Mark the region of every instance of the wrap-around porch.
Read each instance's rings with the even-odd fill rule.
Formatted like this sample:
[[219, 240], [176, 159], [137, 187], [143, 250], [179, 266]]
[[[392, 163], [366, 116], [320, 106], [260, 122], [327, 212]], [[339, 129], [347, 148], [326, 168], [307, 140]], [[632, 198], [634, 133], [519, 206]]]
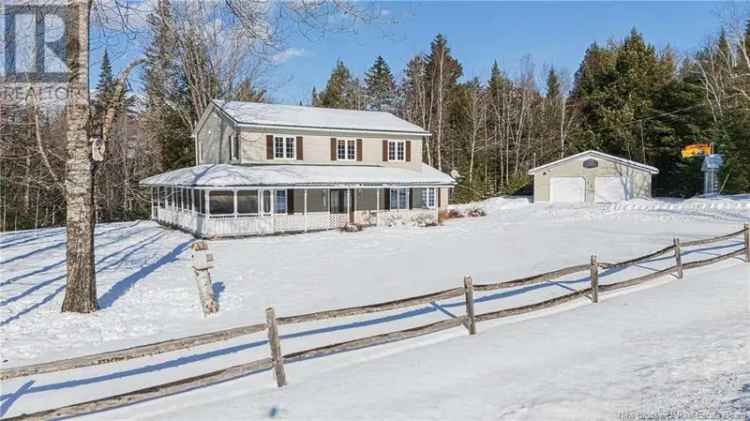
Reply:
[[332, 186], [328, 188], [309, 188], [296, 186], [271, 188], [247, 186], [227, 188], [221, 187], [170, 186], [152, 186], [152, 219], [164, 224], [179, 228], [204, 238], [261, 235], [315, 231], [341, 228], [348, 224], [365, 225], [392, 225], [402, 223], [426, 224], [437, 223], [441, 197], [439, 186], [406, 187], [397, 185], [372, 187], [360, 186]]

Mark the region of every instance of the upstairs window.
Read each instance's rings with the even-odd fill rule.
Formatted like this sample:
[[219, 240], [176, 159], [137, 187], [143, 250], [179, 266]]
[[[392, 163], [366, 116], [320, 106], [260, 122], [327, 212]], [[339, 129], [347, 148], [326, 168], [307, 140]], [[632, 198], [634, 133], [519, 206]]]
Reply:
[[337, 139], [336, 158], [338, 160], [348, 160], [352, 161], [356, 160], [356, 140], [345, 140], [339, 139], [338, 141]]
[[296, 145], [294, 137], [283, 137], [279, 136], [274, 138], [274, 159], [296, 159]]
[[405, 141], [389, 141], [388, 146], [388, 161], [405, 161]]

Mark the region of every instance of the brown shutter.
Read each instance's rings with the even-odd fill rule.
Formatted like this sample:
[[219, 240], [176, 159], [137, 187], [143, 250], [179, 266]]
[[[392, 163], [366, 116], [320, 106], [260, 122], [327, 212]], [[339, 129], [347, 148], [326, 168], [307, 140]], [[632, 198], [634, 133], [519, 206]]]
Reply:
[[388, 161], [388, 140], [383, 140], [383, 147], [382, 160], [384, 161]]
[[287, 192], [287, 213], [290, 214], [294, 214], [294, 190], [292, 189], [288, 189]]
[[296, 159], [299, 160], [303, 160], [303, 137], [301, 136], [297, 136], [296, 139]]
[[405, 157], [407, 162], [410, 162], [411, 160], [411, 141], [406, 141], [405, 149]]
[[390, 190], [389, 188], [385, 188], [384, 191], [384, 209], [386, 210], [390, 210]]
[[331, 161], [336, 161], [337, 156], [336, 151], [337, 142], [336, 138], [331, 138], [330, 141], [330, 155]]
[[273, 135], [267, 135], [266, 138], [266, 150], [267, 154], [266, 155], [268, 160], [272, 160], [274, 156], [273, 149], [273, 144], [274, 138], [273, 140]]
[[363, 152], [362, 147], [363, 147], [362, 144], [363, 144], [362, 139], [357, 139], [356, 142], [356, 160], [358, 161], [362, 161]]
[[439, 188], [435, 188], [436, 193], [437, 197], [437, 201], [438, 209], [441, 209], [442, 207], [441, 194], [441, 189]]

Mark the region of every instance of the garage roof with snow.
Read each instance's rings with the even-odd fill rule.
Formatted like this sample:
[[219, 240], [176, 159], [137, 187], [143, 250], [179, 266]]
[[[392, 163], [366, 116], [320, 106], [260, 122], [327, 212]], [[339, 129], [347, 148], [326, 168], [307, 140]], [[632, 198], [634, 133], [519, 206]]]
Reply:
[[655, 167], [634, 161], [607, 154], [599, 151], [589, 150], [557, 160], [529, 170], [527, 174], [532, 175], [540, 171], [554, 167], [568, 161], [584, 157], [591, 157], [614, 162], [626, 166], [648, 172], [652, 174], [658, 174], [659, 170]]
[[339, 165], [301, 165], [297, 164], [281, 165], [252, 165], [204, 164], [175, 170], [152, 176], [141, 181], [141, 185], [149, 186], [172, 185], [206, 187], [276, 186], [299, 186], [303, 187], [351, 185], [374, 186], [402, 185], [407, 186], [452, 186], [456, 183], [451, 177], [423, 163], [420, 171], [399, 168], [368, 165], [345, 166]]
[[429, 136], [429, 132], [390, 113], [386, 112], [350, 110], [313, 107], [231, 101], [214, 100], [213, 104], [222, 112], [239, 125], [266, 127], [319, 129], [330, 130], [344, 130], [366, 132], [390, 132]]

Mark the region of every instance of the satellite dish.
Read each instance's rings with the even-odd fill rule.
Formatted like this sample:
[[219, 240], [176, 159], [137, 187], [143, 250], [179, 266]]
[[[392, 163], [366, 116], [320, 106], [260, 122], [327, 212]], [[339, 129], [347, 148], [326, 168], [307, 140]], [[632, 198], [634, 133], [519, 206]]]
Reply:
[[454, 169], [450, 171], [450, 176], [455, 179], [457, 179], [461, 177], [460, 173], [455, 169]]

